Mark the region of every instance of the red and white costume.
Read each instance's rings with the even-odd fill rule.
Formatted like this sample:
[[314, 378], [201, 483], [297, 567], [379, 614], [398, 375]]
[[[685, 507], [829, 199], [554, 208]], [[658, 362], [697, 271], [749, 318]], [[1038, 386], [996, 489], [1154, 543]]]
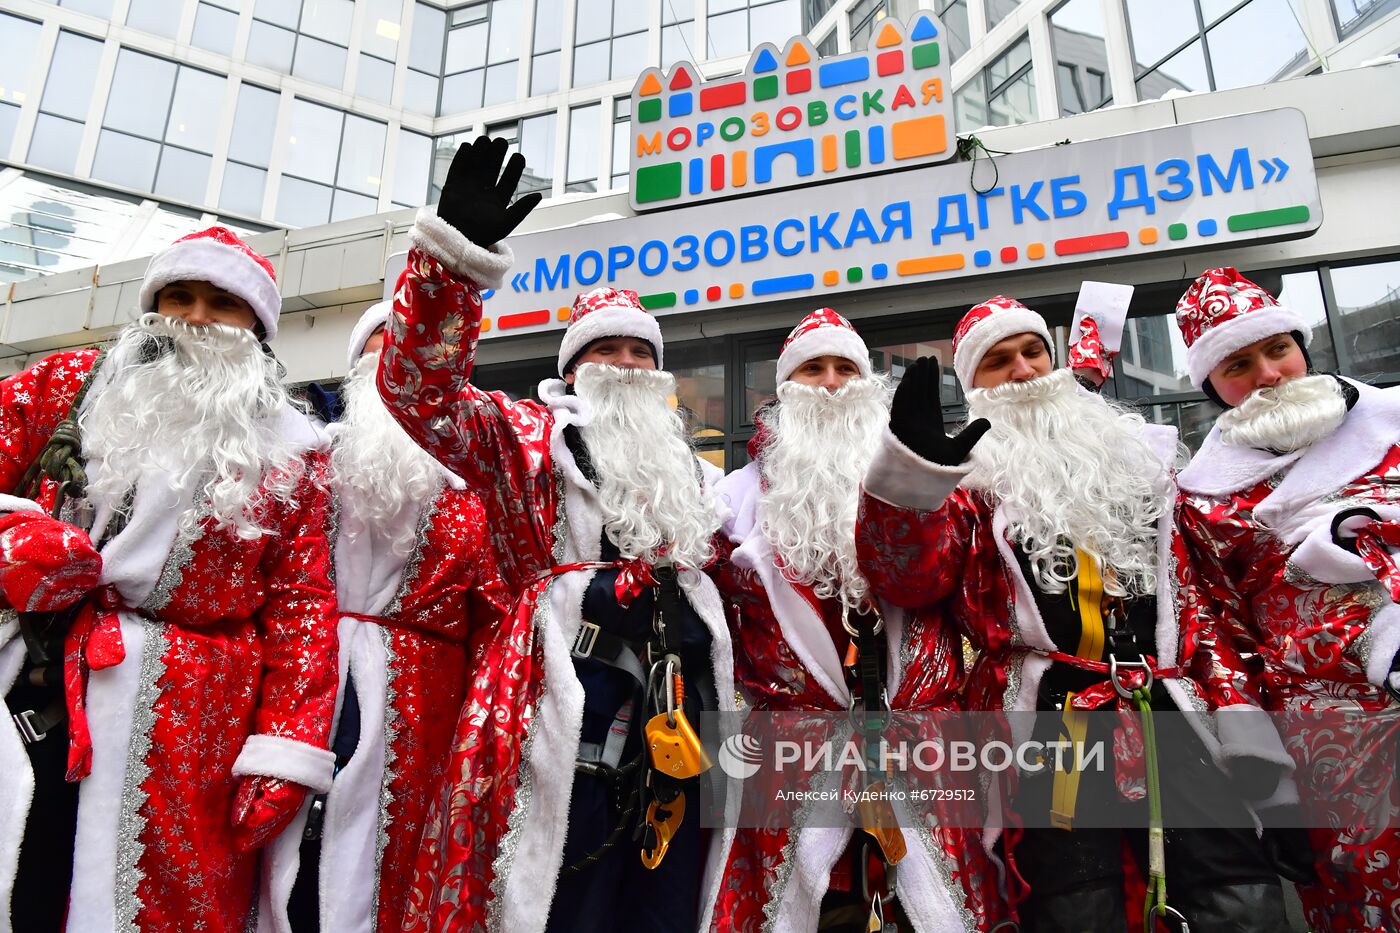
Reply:
[[[1400, 706], [1382, 689], [1400, 642], [1400, 609], [1365, 560], [1332, 542], [1332, 520], [1338, 512], [1358, 506], [1371, 506], [1382, 518], [1351, 529], [1367, 538], [1400, 514], [1400, 392], [1345, 380], [1357, 395], [1342, 424], [1328, 437], [1287, 454], [1226, 444], [1217, 424], [1180, 478], [1179, 525], [1191, 559], [1201, 568], [1192, 598], [1200, 614], [1231, 630], [1261, 659], [1263, 692], [1272, 711], [1303, 714], [1321, 711], [1361, 714], [1348, 722], [1358, 731], [1354, 744], [1315, 729], [1294, 734], [1287, 744], [1298, 765], [1296, 780], [1305, 806], [1314, 818], [1335, 806], [1351, 816], [1339, 831], [1313, 830], [1321, 882], [1299, 887], [1312, 929], [1334, 931], [1394, 929], [1400, 926], [1400, 835], [1394, 828], [1394, 794], [1384, 790], [1394, 778], [1390, 756], [1373, 764], [1355, 748], [1393, 748], [1400, 733]], [[1310, 334], [1302, 318], [1229, 268], [1205, 272], [1181, 300], [1176, 313], [1187, 343], [1193, 382], [1201, 386], [1219, 361], [1239, 348], [1279, 333]], [[1369, 799], [1383, 808], [1357, 818]]]
[[[322, 437], [301, 414], [287, 408], [275, 415], [284, 436], [301, 448], [308, 470], [290, 507], [273, 503], [261, 524], [272, 532], [250, 542], [204, 518], [190, 533], [179, 530], [178, 519], [194, 490], [171, 491], [155, 480], [138, 488], [130, 524], [102, 546], [102, 583], [69, 636], [66, 664], [73, 744], [70, 777], [81, 778], [74, 870], [68, 925], [69, 930], [244, 930], [252, 907], [258, 856], [235, 851], [230, 820], [238, 774], [266, 774], [321, 790], [329, 786], [333, 759], [327, 749], [335, 692], [334, 592], [329, 578], [328, 497], [315, 483], [323, 469]], [[0, 487], [12, 489], [69, 408], [97, 353], [87, 350], [57, 354], [0, 383]], [[19, 737], [8, 717], [0, 726], [0, 875], [7, 904], [13, 875], [33, 781]], [[21, 667], [24, 650], [12, 612], [0, 626], [0, 682], [7, 690]], [[49, 507], [54, 490], [49, 486], [38, 504]], [[88, 399], [102, 390], [100, 371]]]
[[[959, 486], [972, 465], [940, 466], [918, 456], [887, 431], [866, 478], [857, 538], [862, 568], [875, 592], [898, 606], [930, 607], [952, 596], [948, 612], [979, 653], [967, 680], [967, 709], [1035, 711], [1040, 680], [1053, 661], [1046, 655], [1057, 650], [1044, 625], [1033, 594], [1034, 581], [1028, 581], [1008, 539], [1009, 517], [1001, 503], [982, 491]], [[1237, 711], [1239, 715], [1214, 717], [1220, 733], [1208, 732], [1199, 717], [1191, 717], [1211, 755], [1221, 765], [1237, 754], [1287, 762], [1286, 755], [1252, 695], [1245, 666], [1228, 642], [1222, 642], [1196, 624], [1186, 593], [1196, 583], [1168, 509], [1157, 528], [1156, 667], [1171, 674], [1160, 679], [1179, 709]], [[994, 298], [978, 306], [963, 319], [955, 336], [955, 368], [964, 386], [972, 386], [978, 359], [999, 340], [1020, 333], [1036, 333], [1050, 343], [1044, 319], [1012, 299]], [[1173, 427], [1146, 425], [1144, 437], [1165, 466], [1174, 463], [1177, 437]]]
[[[414, 438], [482, 498], [501, 577], [518, 596], [508, 617], [485, 645], [457, 725], [448, 777], [428, 819], [403, 928], [409, 931], [498, 929], [531, 933], [544, 929], [561, 865], [583, 713], [583, 693], [569, 653], [582, 623], [582, 599], [600, 554], [604, 525], [596, 487], [584, 476], [564, 438], [565, 427], [587, 421], [588, 407], [558, 379], [540, 384], [541, 402], [511, 400], [505, 393], [481, 391], [470, 383], [482, 312], [480, 287], [498, 286], [512, 259], [507, 247], [479, 248], [426, 208], [419, 212], [406, 272], [400, 277], [379, 375], [384, 401]], [[712, 635], [715, 685], [723, 706], [733, 708], [732, 658], [721, 602], [712, 580], [699, 571], [681, 570], [681, 589]], [[561, 371], [567, 348], [616, 331], [589, 321], [613, 313], [601, 307], [572, 325], [561, 352]], [[660, 365], [659, 328], [653, 345]]]
[[[767, 485], [762, 470], [763, 425], [750, 443], [751, 463], [723, 478], [716, 489], [732, 513], [722, 529], [734, 548], [717, 580], [729, 606], [738, 680], [753, 709], [764, 712], [824, 711], [839, 714], [850, 708], [851, 697], [840, 655], [849, 637], [842, 629], [841, 599], [817, 597], [812, 586], [789, 580], [760, 521], [758, 509]], [[795, 828], [740, 828], [724, 855], [724, 874], [710, 929], [717, 931], [815, 931], [832, 871], [857, 831], [854, 826], [806, 825], [819, 803], [808, 801], [794, 817]], [[932, 816], [907, 814], [902, 822], [907, 853], [899, 863], [894, 894], [918, 931], [979, 930], [997, 909], [996, 877], [976, 832], [940, 827]], [[961, 645], [954, 628], [943, 626], [936, 612], [923, 609], [910, 612], [882, 603], [888, 650], [887, 687], [892, 711], [957, 710], [962, 670]], [[780, 383], [804, 360], [831, 353], [854, 361], [869, 378], [869, 353], [851, 325], [833, 311], [822, 309], [806, 317], [786, 339], [777, 369]]]
[[[416, 508], [404, 508], [391, 524], [367, 525], [346, 500], [356, 493], [331, 475], [337, 512], [333, 552], [340, 617], [338, 626], [340, 698], [347, 679], [353, 679], [359, 712], [359, 738], [349, 762], [337, 773], [325, 802], [318, 883], [321, 929], [339, 931], [398, 930], [428, 807], [449, 760], [449, 746], [472, 667], [473, 652], [509, 608], [508, 598], [491, 557], [483, 508], [458, 477], [440, 468], [441, 484], [436, 495]], [[288, 932], [287, 900], [298, 871], [309, 800], [296, 819], [268, 849], [258, 928]], [[371, 307], [352, 338], [351, 361], [357, 360], [367, 338], [388, 318], [386, 303]], [[391, 545], [413, 528], [413, 551], [401, 556]]]

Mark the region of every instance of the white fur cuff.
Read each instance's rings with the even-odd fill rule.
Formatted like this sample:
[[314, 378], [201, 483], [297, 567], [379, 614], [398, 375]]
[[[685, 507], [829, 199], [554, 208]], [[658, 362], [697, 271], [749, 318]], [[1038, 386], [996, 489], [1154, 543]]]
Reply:
[[336, 756], [327, 749], [284, 737], [261, 734], [255, 734], [248, 737], [232, 769], [233, 776], [260, 775], [291, 781], [318, 793], [325, 793], [331, 789]]
[[495, 244], [488, 249], [475, 244], [449, 224], [438, 217], [435, 204], [419, 208], [414, 226], [410, 231], [410, 240], [413, 246], [430, 254], [443, 263], [456, 275], [469, 279], [484, 288], [500, 288], [513, 262], [513, 253], [504, 241]]
[[967, 464], [951, 467], [930, 463], [902, 444], [887, 427], [883, 433], [880, 445], [869, 467], [863, 483], [864, 492], [893, 506], [928, 511], [938, 509], [972, 468]]
[[1221, 757], [1226, 760], [1237, 758], [1251, 758], [1277, 764], [1290, 771], [1294, 768], [1294, 761], [1286, 749], [1268, 712], [1247, 703], [1220, 707], [1215, 713], [1215, 719], [1221, 744]]
[[1375, 686], [1384, 687], [1396, 654], [1400, 649], [1400, 607], [1393, 603], [1386, 603], [1371, 619], [1369, 632], [1370, 638], [1366, 657], [1360, 659], [1364, 665], [1368, 681]]
[[42, 507], [32, 500], [26, 498], [5, 494], [0, 494], [0, 512], [33, 511], [44, 511]]

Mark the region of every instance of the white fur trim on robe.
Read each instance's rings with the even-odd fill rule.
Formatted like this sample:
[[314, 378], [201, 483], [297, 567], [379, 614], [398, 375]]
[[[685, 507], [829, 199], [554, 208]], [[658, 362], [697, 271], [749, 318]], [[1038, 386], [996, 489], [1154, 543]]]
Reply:
[[0, 512], [31, 511], [44, 512], [43, 508], [36, 502], [30, 499], [6, 494], [0, 494]]
[[513, 252], [503, 240], [487, 249], [476, 244], [438, 216], [436, 204], [420, 207], [409, 234], [412, 245], [435, 257], [460, 278], [465, 278], [481, 289], [501, 287], [513, 261]]
[[249, 735], [232, 768], [232, 774], [237, 777], [253, 775], [267, 776], [300, 784], [319, 794], [329, 790], [335, 761], [334, 754], [327, 749], [318, 747], [309, 743], [268, 734]]
[[1400, 389], [1379, 389], [1351, 379], [1342, 380], [1356, 389], [1359, 397], [1340, 427], [1330, 436], [1302, 450], [1280, 455], [1262, 450], [1227, 445], [1222, 440], [1218, 423], [1212, 428], [1196, 455], [1178, 477], [1179, 486], [1187, 492], [1217, 498], [1243, 491], [1287, 469], [1285, 479], [1255, 512], [1273, 525], [1291, 514], [1353, 481], [1378, 464], [1395, 444], [1400, 443]]
[[932, 463], [915, 453], [896, 438], [887, 426], [882, 434], [877, 451], [867, 471], [863, 486], [866, 493], [891, 505], [923, 511], [930, 511], [939, 508], [972, 469], [971, 461], [952, 468]]
[[[544, 656], [545, 687], [531, 727], [531, 737], [521, 776], [532, 788], [524, 811], [511, 814], [511, 831], [517, 831], [514, 858], [504, 876], [497, 879], [505, 895], [491, 903], [493, 925], [499, 915], [500, 928], [515, 933], [541, 933], [545, 928], [560, 872], [582, 722], [583, 690], [574, 669], [571, 648], [582, 622], [582, 600], [594, 570], [569, 572], [553, 579], [543, 596], [549, 621], [539, 632]], [[550, 439], [551, 454], [564, 479], [562, 503], [569, 530], [562, 557], [565, 562], [598, 560], [602, 538], [602, 512], [595, 487], [583, 477], [564, 439], [564, 427], [588, 424], [587, 405], [576, 396], [567, 394], [562, 380], [552, 379], [540, 383], [540, 396], [555, 417]], [[711, 660], [721, 710], [734, 710], [733, 656], [721, 599], [711, 579], [702, 573], [685, 569], [678, 578], [685, 597], [712, 636]], [[707, 479], [715, 473], [698, 460]]]

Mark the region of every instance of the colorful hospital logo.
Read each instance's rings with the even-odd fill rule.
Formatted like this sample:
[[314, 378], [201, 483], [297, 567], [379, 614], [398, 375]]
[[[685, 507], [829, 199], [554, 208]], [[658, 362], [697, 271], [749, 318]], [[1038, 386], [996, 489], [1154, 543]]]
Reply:
[[654, 68], [642, 72], [634, 89], [631, 146], [631, 205], [638, 210], [668, 207], [947, 160], [955, 154], [950, 64], [942, 48], [942, 25], [932, 14], [920, 12], [907, 28], [892, 19], [884, 20], [867, 50], [821, 60], [805, 35], [790, 39], [784, 51], [769, 43], [756, 48], [743, 74], [704, 82], [693, 64], [682, 61], [669, 74]]

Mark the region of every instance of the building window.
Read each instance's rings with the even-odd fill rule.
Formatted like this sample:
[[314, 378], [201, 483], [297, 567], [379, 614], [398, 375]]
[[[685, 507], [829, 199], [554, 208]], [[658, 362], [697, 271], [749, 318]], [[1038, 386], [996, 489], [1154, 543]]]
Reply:
[[275, 92], [245, 83], [240, 87], [219, 202], [220, 209], [252, 216], [261, 215], [269, 161], [274, 139], [280, 95]]
[[1205, 0], [1165, 4], [1150, 0], [1126, 0], [1139, 100], [1157, 99], [1172, 90], [1207, 91], [1267, 83], [1286, 77], [1309, 59], [1306, 40], [1287, 0], [1247, 0], [1240, 2]]
[[143, 31], [173, 39], [176, 34], [181, 13], [184, 6], [184, 0], [131, 0], [126, 19], [126, 25]]
[[980, 73], [974, 76], [954, 93], [957, 124], [967, 131], [986, 125], [1001, 126], [1030, 122], [1035, 119], [1035, 99], [1034, 78], [1028, 37], [1023, 36]]
[[536, 95], [550, 93], [559, 90], [562, 53], [563, 0], [537, 0], [536, 6], [529, 94]]
[[781, 47], [787, 39], [803, 32], [801, 8], [798, 0], [710, 0], [707, 25], [708, 45], [706, 58], [721, 59], [746, 55], [752, 49], [764, 42], [770, 42]]
[[234, 0], [203, 0], [198, 4], [191, 41], [192, 45], [226, 56], [232, 57], [238, 22], [238, 10]]
[[887, 0], [860, 0], [848, 11], [851, 50], [859, 50], [866, 49], [874, 35], [875, 27], [889, 15]]
[[395, 163], [395, 177], [392, 195], [394, 207], [419, 207], [426, 203], [433, 160], [433, 140], [429, 137], [400, 128]]
[[572, 87], [585, 86], [634, 75], [650, 64], [647, 57], [647, 35], [648, 5], [631, 0], [578, 0]]
[[424, 115], [435, 116], [438, 112], [438, 101], [443, 62], [447, 15], [443, 10], [418, 2], [414, 9], [414, 15], [409, 44], [409, 66], [406, 78], [404, 101], [404, 108]]
[[631, 130], [631, 97], [616, 98], [614, 104], [611, 187], [615, 190], [627, 190], [630, 186]]
[[248, 43], [247, 56], [249, 62], [283, 72], [338, 89], [343, 85], [354, 6], [353, 0], [257, 0]]
[[518, 0], [492, 0], [460, 8], [450, 13], [442, 71], [443, 75], [439, 115], [459, 113], [514, 99], [520, 55], [520, 36], [522, 29], [521, 4]]
[[103, 19], [110, 19], [112, 11], [112, 0], [59, 0], [57, 5]]
[[37, 119], [29, 147], [28, 162], [68, 174], [73, 174], [96, 79], [97, 70], [103, 42], [65, 31], [60, 32], [50, 64]]
[[[1335, 303], [1338, 342], [1345, 348], [1348, 372], [1363, 381], [1400, 379], [1400, 260], [1330, 268], [1330, 280]], [[1308, 350], [1316, 362], [1315, 344]]]
[[368, 0], [361, 28], [361, 45], [355, 87], [355, 95], [386, 104], [391, 102], [393, 90], [394, 64], [396, 59], [401, 28], [400, 19], [401, 3], [397, 0]]
[[381, 181], [382, 160], [387, 128], [384, 124], [297, 98], [293, 103], [289, 128], [286, 136], [287, 150], [275, 216], [279, 222], [299, 227], [346, 219], [375, 213]]
[[510, 144], [510, 150], [519, 152], [526, 158], [526, 166], [517, 190], [521, 194], [540, 190], [548, 196], [553, 186], [556, 131], [556, 114], [552, 111], [547, 113], [525, 118], [519, 121], [487, 127], [487, 135], [493, 138], [505, 138]]
[[667, 70], [682, 60], [693, 62], [704, 56], [696, 56], [695, 28], [696, 20], [694, 0], [662, 0], [661, 67]]
[[27, 100], [30, 91], [29, 82], [34, 50], [41, 30], [40, 23], [6, 14], [0, 13], [0, 159], [8, 157], [22, 104]]
[[1374, 23], [1400, 7], [1400, 0], [1331, 0], [1331, 6], [1336, 23], [1339, 36], [1344, 38], [1365, 27]]
[[565, 192], [593, 192], [598, 190], [599, 164], [598, 156], [601, 143], [601, 124], [602, 104], [598, 103], [570, 109], [570, 116]]
[[92, 170], [93, 177], [194, 204], [203, 204], [227, 78], [123, 48], [118, 56]]
[[989, 32], [1015, 10], [1020, 4], [1021, 0], [985, 0], [986, 27]]
[[1069, 0], [1054, 11], [1049, 18], [1052, 46], [1055, 58], [1056, 80], [1061, 115], [1066, 116], [1096, 110], [1111, 103], [1113, 98], [1108, 72], [1105, 30], [1099, 0]]

